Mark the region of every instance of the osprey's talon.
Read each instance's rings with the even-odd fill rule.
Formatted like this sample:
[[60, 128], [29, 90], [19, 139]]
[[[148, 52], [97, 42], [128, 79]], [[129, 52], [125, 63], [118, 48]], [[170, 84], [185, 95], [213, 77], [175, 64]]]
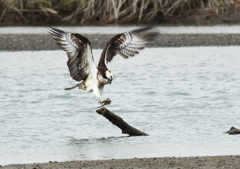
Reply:
[[110, 105], [111, 104], [111, 100], [108, 98], [105, 100], [97, 102], [101, 104], [102, 105], [97, 108], [100, 108], [106, 105]]

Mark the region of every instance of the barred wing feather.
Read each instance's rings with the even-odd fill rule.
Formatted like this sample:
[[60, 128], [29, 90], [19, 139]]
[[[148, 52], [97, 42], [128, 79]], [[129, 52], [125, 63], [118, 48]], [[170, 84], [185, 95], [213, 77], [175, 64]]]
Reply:
[[99, 62], [98, 67], [102, 67], [106, 66], [107, 63], [112, 61], [113, 57], [117, 54], [121, 56], [126, 59], [130, 57], [132, 57], [139, 53], [139, 51], [145, 47], [149, 42], [154, 40], [158, 35], [159, 33], [158, 31], [154, 31], [151, 27], [146, 27], [148, 28], [143, 28], [131, 31], [132, 32], [127, 32], [119, 34], [110, 39], [102, 53], [101, 58]]
[[91, 44], [88, 39], [83, 36], [79, 34], [67, 32], [54, 28], [49, 27], [49, 33], [53, 35], [53, 37], [57, 42], [58, 45], [65, 51], [66, 51], [68, 58], [67, 64], [69, 69], [70, 75], [74, 80], [78, 81], [85, 80], [91, 73], [95, 73], [98, 71], [97, 70], [92, 54]]

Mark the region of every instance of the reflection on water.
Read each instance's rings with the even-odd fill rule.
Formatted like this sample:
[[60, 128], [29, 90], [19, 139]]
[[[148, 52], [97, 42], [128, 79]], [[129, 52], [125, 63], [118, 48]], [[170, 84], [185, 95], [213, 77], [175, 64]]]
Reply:
[[[104, 118], [96, 113], [95, 109], [98, 105], [94, 94], [79, 90], [66, 91], [63, 89], [76, 83], [70, 77], [66, 64], [67, 58], [63, 51], [10, 52], [0, 52], [0, 87], [1, 91], [0, 104], [0, 164], [58, 161], [89, 159], [125, 158], [144, 157], [220, 155], [239, 154], [240, 150], [239, 144], [239, 137], [221, 134], [232, 126], [239, 127], [240, 73], [240, 47], [196, 47], [184, 48], [166, 48], [146, 49], [139, 55], [128, 60], [117, 57], [108, 65], [116, 76], [112, 84], [105, 87], [104, 97], [109, 97], [114, 102], [108, 108], [122, 118], [131, 125], [151, 135], [146, 137], [131, 137], [121, 134], [120, 130]], [[100, 55], [101, 50], [93, 50], [96, 57]]]

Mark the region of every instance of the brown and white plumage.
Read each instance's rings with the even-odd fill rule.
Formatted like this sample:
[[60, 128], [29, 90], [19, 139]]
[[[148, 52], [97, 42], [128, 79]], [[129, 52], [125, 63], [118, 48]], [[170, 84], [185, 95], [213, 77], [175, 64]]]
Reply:
[[110, 99], [104, 99], [101, 97], [103, 90], [105, 84], [111, 84], [113, 78], [113, 74], [107, 67], [107, 63], [111, 61], [117, 54], [121, 56], [126, 59], [134, 56], [139, 53], [139, 50], [144, 49], [145, 45], [156, 38], [159, 33], [151, 28], [149, 27], [135, 30], [128, 32], [118, 34], [110, 39], [107, 43], [102, 53], [97, 68], [93, 58], [91, 44], [89, 40], [85, 37], [79, 34], [67, 32], [54, 28], [49, 27], [49, 32], [57, 42], [58, 45], [67, 53], [68, 59], [67, 65], [69, 69], [70, 75], [74, 80], [82, 82], [74, 86], [66, 89], [67, 90], [77, 87], [84, 90], [91, 92], [93, 91], [100, 100], [101, 106], [112, 103]]

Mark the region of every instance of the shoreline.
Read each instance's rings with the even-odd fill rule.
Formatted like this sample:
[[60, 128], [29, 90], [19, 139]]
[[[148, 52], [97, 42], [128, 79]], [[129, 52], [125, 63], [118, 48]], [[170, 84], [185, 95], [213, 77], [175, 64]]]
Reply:
[[[148, 47], [176, 47], [207, 46], [240, 46], [240, 34], [160, 34], [158, 38], [153, 42], [146, 46]], [[50, 35], [46, 34], [0, 34], [0, 51], [28, 51], [51, 50], [60, 50], [59, 46], [55, 42]], [[81, 34], [87, 37], [91, 41], [93, 49], [102, 49], [105, 45], [108, 40], [116, 34]]]
[[219, 156], [187, 157], [163, 157], [143, 158], [121, 159], [99, 160], [89, 160], [71, 161], [61, 162], [53, 161], [55, 162], [50, 161], [47, 163], [43, 163], [21, 164], [13, 164], [7, 165], [0, 167], [4, 169], [18, 169], [22, 168], [27, 169], [39, 168], [44, 169], [56, 168], [60, 169], [67, 168], [75, 168], [94, 169], [117, 168], [125, 168], [125, 169], [129, 168], [139, 169], [141, 168], [146, 169], [150, 168], [169, 169], [177, 168], [181, 169], [190, 168], [198, 168], [205, 169], [209, 168], [213, 169], [222, 168], [233, 168], [235, 169], [240, 168], [240, 155], [230, 155], [228, 156]]
[[[147, 47], [162, 47], [203, 46], [240, 46], [240, 25], [229, 26], [227, 25], [220, 25], [216, 26], [176, 26], [171, 27], [157, 26], [156, 28], [160, 31], [160, 35], [154, 42], [149, 44]], [[27, 51], [50, 50], [60, 50], [59, 46], [55, 42], [47, 31], [47, 27], [25, 27], [0, 27], [0, 51]], [[137, 26], [131, 26], [125, 27], [121, 26], [117, 27], [113, 26], [112, 27], [108, 26], [84, 26], [80, 27], [79, 26], [75, 27], [55, 27], [66, 31], [75, 32], [79, 33], [87, 37], [91, 41], [93, 49], [102, 49], [110, 38], [114, 36], [118, 33], [135, 29], [141, 27]]]

